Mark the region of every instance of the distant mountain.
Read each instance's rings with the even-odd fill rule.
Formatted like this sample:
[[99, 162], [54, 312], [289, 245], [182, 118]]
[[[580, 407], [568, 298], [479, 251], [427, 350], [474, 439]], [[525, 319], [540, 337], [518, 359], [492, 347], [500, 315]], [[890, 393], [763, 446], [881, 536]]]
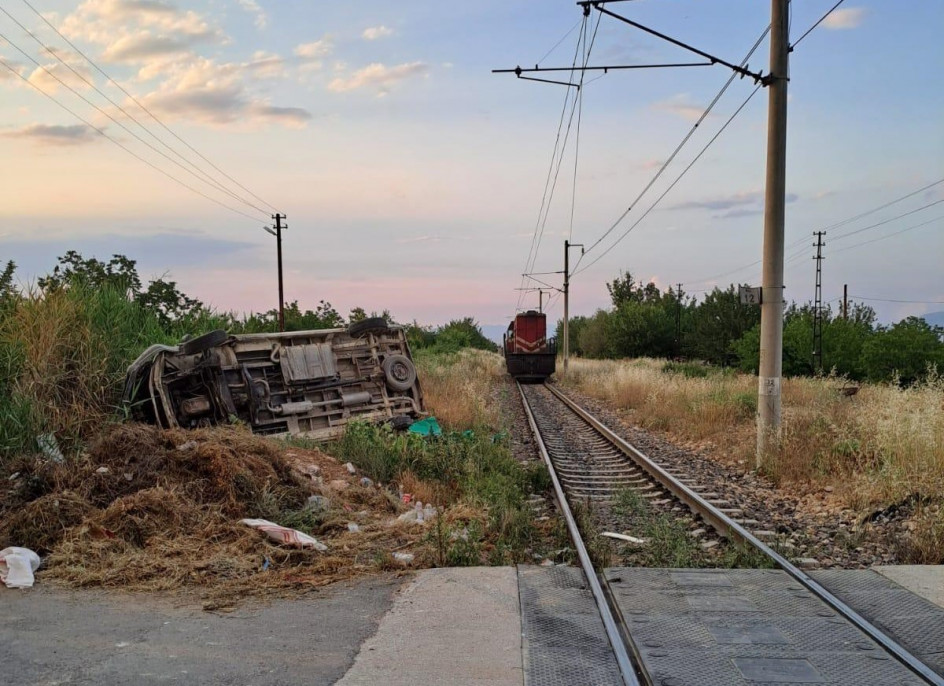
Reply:
[[944, 311], [939, 311], [925, 314], [921, 316], [927, 323], [933, 326], [937, 326], [944, 327]]

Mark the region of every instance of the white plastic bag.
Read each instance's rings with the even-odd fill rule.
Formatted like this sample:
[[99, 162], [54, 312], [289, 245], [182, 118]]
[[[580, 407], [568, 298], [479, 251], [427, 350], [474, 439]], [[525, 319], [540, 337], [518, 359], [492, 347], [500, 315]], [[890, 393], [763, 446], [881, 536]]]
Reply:
[[34, 583], [34, 572], [40, 567], [40, 558], [35, 552], [27, 548], [9, 547], [0, 551], [0, 581], [6, 584], [8, 588], [31, 588]]
[[299, 547], [311, 547], [321, 551], [327, 550], [327, 546], [323, 544], [316, 539], [300, 531], [281, 526], [270, 521], [262, 519], [242, 519], [241, 523], [254, 527], [266, 533], [269, 537], [278, 542], [284, 544]]

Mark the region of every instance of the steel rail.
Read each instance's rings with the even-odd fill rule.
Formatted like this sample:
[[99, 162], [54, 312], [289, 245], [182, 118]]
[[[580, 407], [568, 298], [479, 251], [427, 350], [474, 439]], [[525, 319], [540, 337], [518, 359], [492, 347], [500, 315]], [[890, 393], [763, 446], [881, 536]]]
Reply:
[[569, 408], [618, 448], [662, 486], [699, 515], [722, 535], [745, 542], [761, 552], [785, 572], [836, 611], [913, 672], [934, 686], [944, 686], [944, 677], [938, 674], [812, 578], [686, 485], [680, 482], [645, 454], [616, 434], [599, 420], [553, 386], [545, 384], [546, 388]]
[[516, 382], [528, 420], [542, 456], [550, 474], [558, 502], [567, 527], [575, 546], [580, 563], [595, 600], [624, 682], [628, 686], [641, 686], [634, 669], [618, 626], [593, 566], [549, 454], [537, 425], [536, 421], [520, 382]]

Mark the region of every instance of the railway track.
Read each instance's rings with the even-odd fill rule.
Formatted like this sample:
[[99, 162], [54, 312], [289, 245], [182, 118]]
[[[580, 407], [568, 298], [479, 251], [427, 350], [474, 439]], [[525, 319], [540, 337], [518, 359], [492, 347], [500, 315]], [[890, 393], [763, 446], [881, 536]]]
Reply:
[[611, 502], [620, 491], [632, 489], [652, 503], [696, 522], [702, 522], [724, 539], [752, 548], [874, 642], [891, 657], [929, 684], [944, 686], [943, 678], [762, 540], [761, 536], [747, 528], [752, 522], [738, 516], [740, 512], [707, 493], [698, 493], [678, 475], [673, 474], [613, 432], [601, 422], [557, 389], [547, 384], [518, 385], [524, 408], [540, 451], [550, 473], [558, 502], [600, 613], [624, 681], [628, 685], [658, 683], [645, 673], [629, 628], [614, 605], [614, 595], [606, 580], [594, 569], [571, 508], [573, 502]]

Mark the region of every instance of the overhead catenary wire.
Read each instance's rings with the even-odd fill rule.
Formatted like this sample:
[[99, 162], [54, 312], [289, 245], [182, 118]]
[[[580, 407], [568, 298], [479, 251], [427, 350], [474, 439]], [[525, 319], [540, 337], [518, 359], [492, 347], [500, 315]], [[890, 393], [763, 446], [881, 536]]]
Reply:
[[[558, 179], [566, 151], [577, 107], [578, 98], [583, 78], [583, 72], [581, 72], [580, 82], [577, 87], [570, 109], [570, 113], [557, 160], [547, 202], [544, 207], [544, 213], [531, 261], [526, 273], [533, 269], [538, 257], [541, 244], [550, 213], [551, 205], [556, 188]], [[578, 53], [582, 42], [585, 49], [587, 24], [582, 29], [581, 41], [578, 41]], [[574, 64], [576, 68], [576, 59]]]
[[838, 0], [830, 9], [794, 42], [790, 46], [791, 51], [827, 18], [845, 1], [843, 0]]
[[13, 74], [38, 91], [81, 122], [129, 154], [183, 187], [233, 212], [256, 222], [258, 218], [231, 206], [213, 197], [208, 195], [184, 182], [135, 152], [116, 139], [108, 135], [105, 131], [91, 123], [66, 105], [31, 81], [0, 57], [0, 64]]
[[[225, 187], [155, 134], [124, 108], [66, 61], [52, 48], [47, 45], [5, 9], [0, 5], [0, 10], [22, 30], [26, 33], [42, 48], [84, 83], [94, 90], [133, 122], [143, 131], [195, 170], [195, 172], [169, 157], [113, 118], [98, 106], [93, 104], [96, 108], [121, 126], [131, 135], [174, 164], [201, 181], [215, 188], [238, 202], [258, 211], [264, 215], [268, 215], [268, 211], [249, 201]], [[46, 67], [25, 53], [20, 47], [5, 39], [10, 44], [65, 87], [78, 95], [74, 90], [59, 79]]]
[[578, 109], [576, 134], [575, 138], [574, 167], [573, 176], [569, 232], [567, 237], [572, 240], [576, 200], [576, 191], [579, 156], [579, 149], [581, 125], [584, 88], [584, 79], [589, 58], [597, 33], [602, 15], [599, 16], [588, 47], [585, 40], [585, 52], [583, 62], [584, 69], [581, 72], [577, 94], [577, 105]]
[[[209, 183], [191, 170], [167, 155], [116, 118], [102, 107], [96, 104], [60, 78], [52, 71], [34, 58], [22, 48], [12, 41], [0, 31], [0, 38], [14, 48], [59, 84], [109, 119], [127, 133], [154, 152], [164, 158], [203, 183]], [[253, 207], [263, 215], [267, 217], [267, 211]], [[26, 82], [36, 86], [29, 79], [25, 78]], [[210, 197], [205, 194], [201, 193], [205, 197]]]
[[762, 85], [757, 85], [746, 98], [702, 149], [667, 188], [634, 223], [629, 226], [614, 242], [593, 260], [578, 271], [573, 272], [576, 275], [590, 268], [604, 257], [613, 249], [649, 215], [697, 162], [743, 110], [760, 89]]
[[582, 19], [576, 22], [543, 56], [538, 60], [536, 64], [539, 64], [552, 54], [573, 32], [582, 23]]
[[250, 190], [215, 164], [168, 126], [137, 98], [101, 68], [95, 62], [70, 40], [53, 24], [27, 0], [22, 0], [27, 7], [34, 13], [67, 44], [99, 73], [109, 81], [168, 133], [207, 164], [224, 177], [258, 201], [272, 210], [278, 212], [277, 208]]
[[[535, 226], [529, 251], [522, 274], [521, 287], [525, 284], [525, 274], [532, 271], [532, 256], [535, 251], [545, 206], [548, 202], [548, 193], [561, 140], [561, 135], [568, 105], [570, 101], [571, 89], [567, 87], [560, 116], [551, 159], [546, 178], [537, 220]], [[572, 64], [576, 66], [581, 44], [581, 38], [577, 40]], [[524, 296], [520, 292], [515, 310], [520, 310]], [[585, 15], [580, 22], [584, 25], [581, 29], [581, 37], [585, 29], [587, 20]]]
[[[598, 239], [587, 248], [575, 266], [575, 273], [585, 256], [591, 252], [613, 232], [658, 180], [684, 147], [694, 135], [702, 123], [708, 116], [714, 107], [737, 77], [737, 73], [733, 73], [708, 105], [671, 154], [660, 167], [655, 174], [625, 210]], [[768, 25], [740, 63], [745, 64], [759, 47], [770, 31], [770, 26]]]

